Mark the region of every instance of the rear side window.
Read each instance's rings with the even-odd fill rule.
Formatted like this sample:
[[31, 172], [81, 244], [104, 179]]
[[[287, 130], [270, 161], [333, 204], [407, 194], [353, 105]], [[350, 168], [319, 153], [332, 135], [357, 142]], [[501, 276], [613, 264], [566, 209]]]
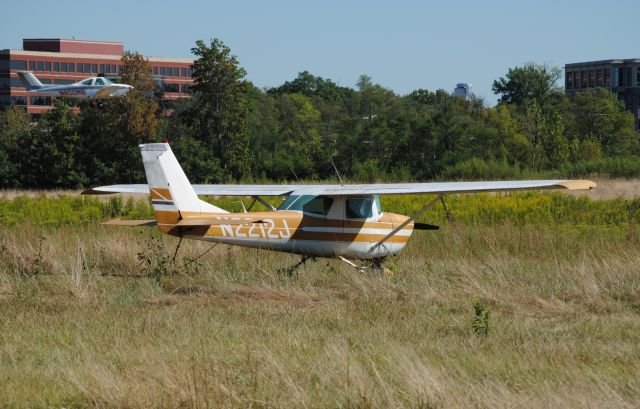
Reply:
[[372, 206], [372, 202], [371, 198], [355, 198], [351, 199], [347, 199], [346, 204], [346, 212], [348, 218], [358, 219], [362, 219], [369, 218], [373, 216]]

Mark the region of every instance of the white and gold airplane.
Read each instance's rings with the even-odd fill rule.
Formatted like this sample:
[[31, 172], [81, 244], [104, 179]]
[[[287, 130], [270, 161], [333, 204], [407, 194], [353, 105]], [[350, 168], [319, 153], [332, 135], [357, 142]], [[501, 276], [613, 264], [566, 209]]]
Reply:
[[128, 93], [134, 87], [126, 84], [115, 83], [104, 77], [92, 77], [67, 85], [43, 85], [33, 73], [29, 71], [17, 71], [20, 80], [26, 89], [28, 94], [44, 95], [58, 97], [62, 96], [83, 99], [101, 99], [121, 97]]
[[[350, 259], [367, 259], [379, 264], [386, 256], [397, 254], [405, 247], [414, 229], [436, 229], [438, 227], [414, 222], [417, 218], [447, 194], [552, 189], [593, 189], [597, 184], [587, 180], [543, 180], [427, 183], [326, 185], [191, 185], [168, 144], [164, 143], [140, 144], [148, 184], [103, 186], [87, 190], [83, 194], [150, 193], [156, 220], [112, 221], [107, 224], [138, 226], [157, 226], [162, 232], [178, 237], [286, 252], [302, 255], [304, 260], [309, 257], [338, 257], [346, 261]], [[412, 216], [407, 216], [385, 212], [381, 208], [379, 195], [429, 194], [437, 196]], [[198, 195], [227, 196], [251, 196], [272, 210], [264, 212], [230, 213], [198, 198]], [[284, 201], [275, 209], [261, 196], [285, 196]]]

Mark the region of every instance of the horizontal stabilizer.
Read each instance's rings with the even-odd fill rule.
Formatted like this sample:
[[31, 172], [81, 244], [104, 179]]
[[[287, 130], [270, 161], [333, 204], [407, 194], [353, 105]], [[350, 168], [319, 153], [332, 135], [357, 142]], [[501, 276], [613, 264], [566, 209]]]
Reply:
[[265, 223], [261, 220], [227, 220], [215, 218], [209, 218], [197, 217], [195, 218], [186, 218], [178, 222], [175, 226], [209, 226], [232, 225], [237, 225], [257, 223]]
[[439, 230], [439, 226], [423, 223], [414, 223], [414, 230]]
[[149, 227], [156, 226], [157, 224], [156, 220], [126, 220], [114, 219], [101, 223], [101, 224], [105, 225], [128, 226]]

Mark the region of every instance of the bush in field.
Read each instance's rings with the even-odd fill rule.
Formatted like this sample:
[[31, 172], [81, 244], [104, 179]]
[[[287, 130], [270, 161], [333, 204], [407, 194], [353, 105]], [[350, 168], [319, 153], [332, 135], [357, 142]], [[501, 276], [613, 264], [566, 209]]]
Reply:
[[488, 335], [489, 329], [489, 321], [490, 313], [486, 306], [480, 301], [476, 301], [473, 305], [474, 311], [474, 316], [471, 322], [471, 326], [474, 333], [477, 335], [485, 336]]

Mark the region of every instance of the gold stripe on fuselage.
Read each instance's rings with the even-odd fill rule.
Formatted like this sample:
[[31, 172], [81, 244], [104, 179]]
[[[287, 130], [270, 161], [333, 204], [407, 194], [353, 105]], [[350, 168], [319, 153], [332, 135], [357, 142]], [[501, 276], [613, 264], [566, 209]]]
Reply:
[[[237, 238], [261, 241], [301, 240], [353, 242], [360, 243], [375, 243], [381, 240], [401, 223], [405, 221], [408, 217], [384, 212], [378, 221], [365, 221], [330, 219], [324, 219], [290, 211], [239, 213], [225, 213], [218, 216], [219, 220], [228, 220], [236, 223], [227, 225], [184, 227], [175, 226], [179, 219], [179, 213], [175, 211], [155, 210], [159, 228], [165, 233], [178, 236], [188, 236], [192, 238], [211, 239], [222, 238]], [[410, 223], [386, 241], [390, 243], [406, 243], [410, 237], [414, 223]], [[183, 218], [196, 217], [202, 214], [195, 212], [181, 212]], [[263, 223], [249, 223], [258, 219]], [[237, 221], [248, 221], [244, 224], [237, 224]]]

